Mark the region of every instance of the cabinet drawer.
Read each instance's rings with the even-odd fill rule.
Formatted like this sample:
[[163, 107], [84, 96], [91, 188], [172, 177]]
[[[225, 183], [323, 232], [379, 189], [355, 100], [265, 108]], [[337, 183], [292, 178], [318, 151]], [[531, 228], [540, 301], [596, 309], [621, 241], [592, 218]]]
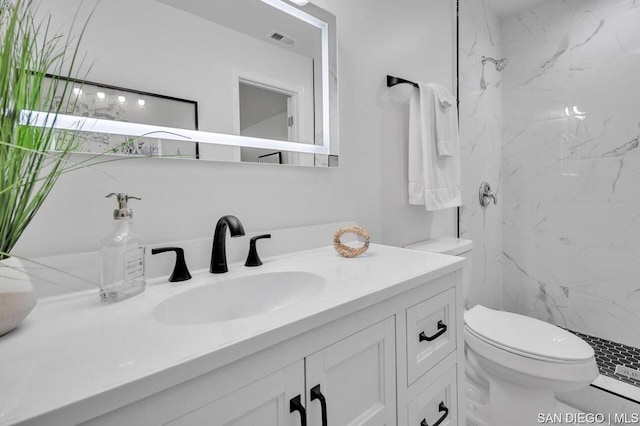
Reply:
[[411, 307], [406, 310], [407, 332], [407, 363], [408, 385], [413, 383], [445, 357], [456, 349], [456, 338], [455, 287]]
[[454, 365], [443, 375], [438, 378], [426, 389], [408, 404], [408, 426], [424, 426], [425, 424], [431, 426], [457, 426], [457, 397], [456, 374], [456, 366]]

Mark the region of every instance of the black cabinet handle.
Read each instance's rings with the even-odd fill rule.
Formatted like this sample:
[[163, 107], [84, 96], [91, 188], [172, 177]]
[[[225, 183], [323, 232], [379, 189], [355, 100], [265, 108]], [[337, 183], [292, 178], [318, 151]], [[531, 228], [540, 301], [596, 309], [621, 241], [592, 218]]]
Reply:
[[301, 401], [301, 395], [299, 395], [290, 400], [290, 413], [297, 411], [299, 412], [301, 420], [301, 426], [307, 426], [306, 411]]
[[311, 401], [318, 400], [320, 401], [321, 405], [322, 426], [328, 426], [327, 419], [327, 406], [326, 399], [322, 393], [319, 384], [310, 390], [311, 397]]
[[439, 337], [447, 331], [447, 325], [442, 322], [444, 321], [440, 320], [437, 325], [438, 325], [438, 329], [439, 331], [435, 334], [431, 336], [426, 336], [424, 332], [419, 333], [419, 340], [420, 342], [425, 341], [432, 341]]
[[[444, 412], [444, 413], [437, 422], [432, 425], [433, 426], [438, 426], [445, 420], [449, 413], [449, 409], [445, 406], [444, 402], [439, 403], [439, 412]], [[429, 426], [425, 419], [423, 419], [420, 424], [420, 426]]]

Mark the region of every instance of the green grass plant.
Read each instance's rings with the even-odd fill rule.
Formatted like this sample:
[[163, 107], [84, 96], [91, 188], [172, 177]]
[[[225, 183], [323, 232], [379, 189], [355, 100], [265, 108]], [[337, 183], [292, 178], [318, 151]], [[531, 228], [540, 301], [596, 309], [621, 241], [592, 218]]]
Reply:
[[[39, 20], [36, 16], [38, 4], [33, 0], [3, 0], [0, 13], [0, 260], [9, 257], [19, 239], [44, 202], [61, 174], [78, 165], [69, 160], [69, 156], [77, 147], [80, 139], [77, 131], [62, 131], [53, 129], [57, 115], [69, 108], [59, 99], [69, 99], [68, 92], [72, 89], [68, 79], [53, 79], [52, 84], [44, 84], [48, 73], [70, 78], [79, 66], [78, 47], [84, 28], [74, 40], [71, 29], [67, 35], [52, 32], [49, 19]], [[30, 118], [24, 111], [42, 111], [50, 113], [43, 127], [24, 125]]]

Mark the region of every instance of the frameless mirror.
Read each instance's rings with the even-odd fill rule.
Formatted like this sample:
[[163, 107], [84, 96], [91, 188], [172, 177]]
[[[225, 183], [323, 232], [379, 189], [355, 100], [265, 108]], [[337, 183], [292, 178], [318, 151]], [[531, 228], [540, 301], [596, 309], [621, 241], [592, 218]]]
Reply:
[[[82, 39], [81, 50], [90, 69], [86, 76], [73, 81], [73, 88], [61, 102], [71, 105], [56, 121], [56, 126], [63, 129], [81, 129], [84, 143], [81, 150], [87, 152], [106, 152], [123, 155], [157, 155], [196, 159], [324, 166], [337, 166], [338, 144], [335, 16], [312, 4], [300, 6], [281, 0], [88, 0], [41, 0], [38, 13], [51, 16], [52, 29], [67, 29], [79, 10], [78, 23], [92, 13]], [[46, 112], [30, 115], [29, 123], [37, 125], [44, 123]]]

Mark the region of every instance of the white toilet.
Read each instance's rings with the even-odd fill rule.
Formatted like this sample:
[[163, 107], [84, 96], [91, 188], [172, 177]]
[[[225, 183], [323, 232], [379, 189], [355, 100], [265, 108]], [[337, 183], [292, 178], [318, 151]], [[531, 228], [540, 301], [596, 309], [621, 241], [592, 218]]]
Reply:
[[[465, 330], [467, 421], [467, 426], [531, 426], [540, 424], [538, 414], [557, 413], [556, 407], [555, 392], [576, 390], [588, 386], [598, 375], [594, 352], [590, 345], [571, 333], [543, 321], [517, 314], [489, 309], [479, 304], [464, 312]], [[470, 257], [472, 246], [472, 241], [446, 237], [410, 245], [405, 248], [424, 251]], [[469, 262], [465, 267], [463, 291], [466, 304], [471, 275]]]

